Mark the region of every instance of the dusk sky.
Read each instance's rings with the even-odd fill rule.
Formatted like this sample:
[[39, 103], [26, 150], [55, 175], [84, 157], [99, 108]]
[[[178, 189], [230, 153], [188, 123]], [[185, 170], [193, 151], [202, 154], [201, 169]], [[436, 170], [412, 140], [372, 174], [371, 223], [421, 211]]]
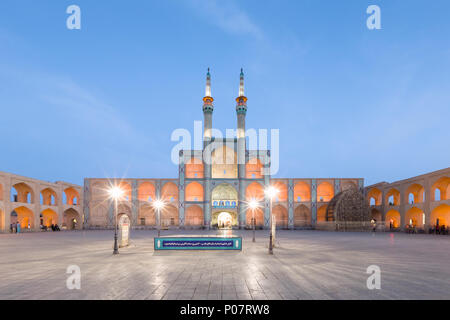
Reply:
[[[171, 161], [171, 150], [177, 144], [169, 139], [176, 128], [193, 129], [195, 120], [201, 120], [206, 70], [210, 66], [214, 101], [213, 127], [223, 130], [236, 127], [235, 99], [238, 94], [240, 67], [244, 68], [246, 95], [248, 99], [247, 128], [280, 129], [280, 169], [276, 177], [296, 178], [363, 177], [366, 184], [403, 179], [450, 166], [450, 1], [446, 0], [341, 0], [262, 1], [258, 0], [225, 1], [207, 0], [128, 1], [84, 0], [1, 0], [0, 8], [0, 170], [47, 181], [61, 180], [79, 184], [89, 177], [177, 178], [179, 169]], [[81, 7], [81, 30], [68, 30], [66, 8], [73, 3]], [[369, 30], [366, 25], [368, 6], [373, 4], [381, 8], [381, 30]]]

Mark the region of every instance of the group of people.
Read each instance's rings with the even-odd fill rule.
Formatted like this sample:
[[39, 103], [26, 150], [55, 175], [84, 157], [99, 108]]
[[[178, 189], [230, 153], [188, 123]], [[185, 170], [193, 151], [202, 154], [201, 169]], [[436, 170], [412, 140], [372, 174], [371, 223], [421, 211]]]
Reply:
[[[22, 230], [21, 224], [19, 222], [15, 222], [10, 224], [10, 232], [13, 233], [20, 233]], [[31, 229], [30, 223], [29, 225], [28, 223], [27, 229]]]
[[60, 231], [60, 228], [58, 224], [53, 224], [49, 227], [46, 226], [41, 224], [40, 227], [40, 229], [46, 231], [47, 231], [50, 227], [52, 231]]
[[429, 232], [435, 234], [448, 235], [449, 233], [449, 227], [447, 227], [444, 225], [438, 226], [440, 225], [437, 225], [432, 228], [430, 228]]

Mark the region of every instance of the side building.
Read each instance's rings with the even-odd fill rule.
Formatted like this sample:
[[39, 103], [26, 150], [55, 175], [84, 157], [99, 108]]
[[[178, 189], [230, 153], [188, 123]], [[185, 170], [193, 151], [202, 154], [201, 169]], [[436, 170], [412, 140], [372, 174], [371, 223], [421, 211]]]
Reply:
[[40, 225], [48, 227], [52, 224], [57, 224], [66, 229], [81, 229], [83, 226], [83, 213], [82, 208], [83, 198], [82, 187], [74, 184], [60, 181], [53, 183], [4, 172], [0, 172], [0, 230], [4, 232], [9, 231], [11, 223], [20, 223], [22, 229], [25, 231], [29, 230], [36, 231], [40, 230]]
[[405, 229], [407, 225], [411, 225], [426, 232], [431, 228], [435, 228], [436, 225], [448, 227], [450, 222], [450, 168], [444, 169], [391, 183], [383, 182], [365, 187], [366, 198], [370, 207], [372, 217], [378, 221], [383, 221], [384, 227], [396, 229]]

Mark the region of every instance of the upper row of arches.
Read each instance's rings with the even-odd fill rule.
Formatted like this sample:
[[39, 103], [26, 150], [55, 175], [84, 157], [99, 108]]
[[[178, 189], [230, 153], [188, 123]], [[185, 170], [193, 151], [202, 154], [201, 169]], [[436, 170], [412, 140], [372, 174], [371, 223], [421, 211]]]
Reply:
[[[10, 193], [10, 201], [13, 202], [27, 203], [32, 204], [38, 201], [35, 196], [35, 192], [31, 186], [24, 182], [14, 184], [11, 188]], [[59, 201], [57, 192], [53, 188], [49, 187], [45, 187], [40, 191], [39, 196], [39, 203], [43, 205], [50, 205], [54, 206], [58, 205], [58, 201]], [[80, 197], [79, 193], [74, 187], [69, 187], [64, 189], [62, 195], [62, 203], [69, 205], [77, 205]], [[0, 200], [3, 200], [4, 189], [2, 184], [0, 184]]]
[[[404, 192], [403, 201], [412, 204], [425, 202], [427, 194], [429, 195], [431, 201], [438, 201], [450, 199], [450, 177], [442, 177], [432, 184], [428, 192], [425, 192], [425, 188], [419, 183], [412, 183]], [[402, 200], [401, 193], [397, 188], [389, 188], [385, 195], [385, 202], [387, 205], [396, 206], [400, 205]], [[378, 188], [375, 187], [370, 189], [367, 197], [370, 205], [382, 205], [382, 191]]]
[[[204, 201], [204, 190], [202, 184], [194, 181], [187, 184], [185, 188], [185, 201]], [[304, 181], [298, 181], [294, 186], [294, 202], [309, 202], [312, 200], [310, 184]], [[316, 202], [328, 202], [334, 197], [335, 193], [333, 184], [327, 181], [322, 181], [317, 185]], [[151, 182], [146, 181], [140, 184], [137, 191], [137, 197], [139, 201], [151, 201], [156, 199], [156, 190], [155, 185]], [[178, 201], [179, 190], [177, 185], [173, 182], [166, 182], [161, 189], [161, 198], [165, 201], [171, 202]], [[259, 183], [253, 182], [246, 188], [246, 198], [251, 199], [264, 200], [264, 195], [263, 186]], [[277, 188], [278, 192], [274, 200], [276, 202], [284, 202], [288, 201], [288, 188], [287, 184], [281, 181], [274, 181], [273, 185]], [[106, 182], [95, 182], [92, 187], [93, 190], [92, 195], [93, 200], [104, 200], [107, 193], [107, 186]], [[123, 181], [117, 184], [123, 191], [123, 200], [127, 201], [131, 201], [132, 197], [132, 188], [130, 183]], [[345, 181], [342, 185], [342, 191], [352, 186], [357, 186], [353, 181]]]

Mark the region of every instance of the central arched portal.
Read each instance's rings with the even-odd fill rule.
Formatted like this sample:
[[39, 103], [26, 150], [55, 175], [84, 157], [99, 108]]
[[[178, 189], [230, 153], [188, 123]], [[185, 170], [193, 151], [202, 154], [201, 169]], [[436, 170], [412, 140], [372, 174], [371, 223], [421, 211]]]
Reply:
[[215, 227], [228, 229], [238, 225], [238, 217], [237, 213], [238, 195], [236, 189], [231, 185], [227, 183], [222, 183], [214, 188], [212, 192], [212, 213], [211, 226]]

